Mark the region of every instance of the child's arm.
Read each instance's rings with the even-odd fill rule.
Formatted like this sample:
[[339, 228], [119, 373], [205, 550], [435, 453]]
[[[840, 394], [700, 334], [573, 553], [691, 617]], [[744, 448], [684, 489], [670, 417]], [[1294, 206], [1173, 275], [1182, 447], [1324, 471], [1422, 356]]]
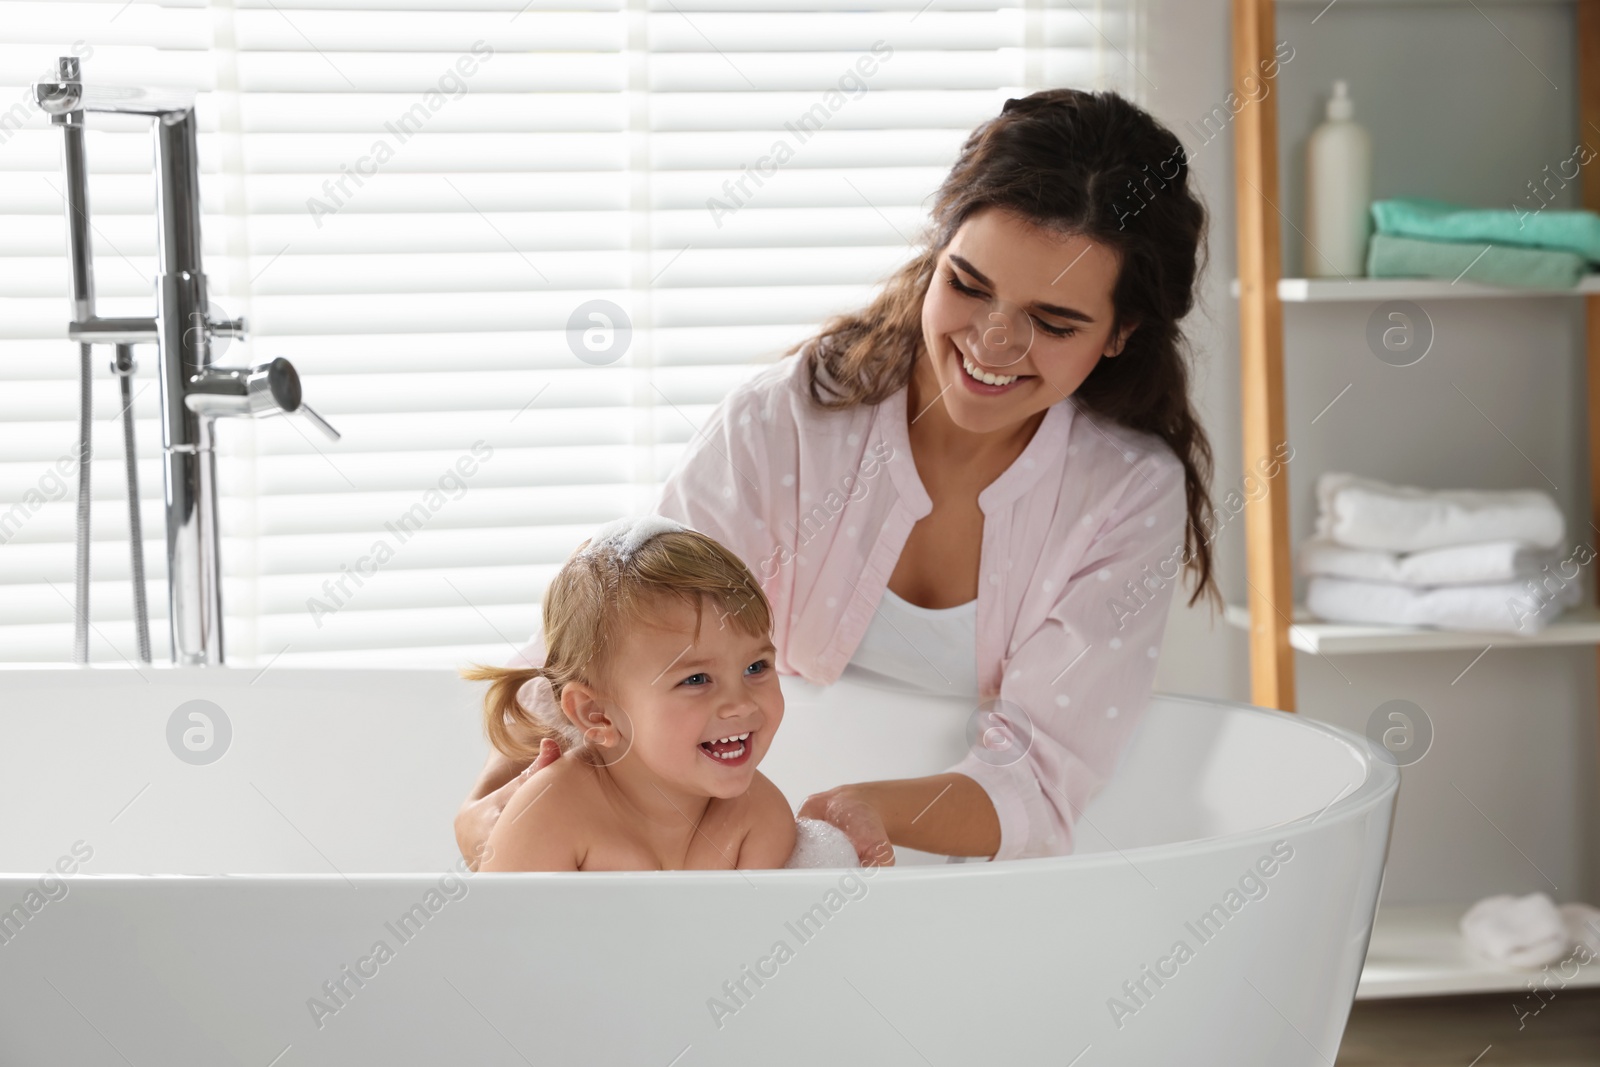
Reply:
[[489, 835], [479, 871], [577, 871], [582, 858], [574, 791], [559, 760], [553, 767], [532, 774], [513, 795]]
[[797, 827], [793, 811], [781, 790], [760, 772], [756, 772], [746, 796], [750, 806], [750, 817], [736, 857], [735, 866], [742, 869], [782, 868], [793, 853], [797, 836]]

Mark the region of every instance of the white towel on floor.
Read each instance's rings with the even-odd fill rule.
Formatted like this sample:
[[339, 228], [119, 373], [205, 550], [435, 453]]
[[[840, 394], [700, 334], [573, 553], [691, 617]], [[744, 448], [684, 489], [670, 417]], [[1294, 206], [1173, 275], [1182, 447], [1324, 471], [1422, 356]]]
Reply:
[[1480, 900], [1463, 915], [1459, 923], [1462, 934], [1475, 951], [1489, 960], [1515, 967], [1535, 970], [1561, 959], [1571, 948], [1572, 940], [1561, 912], [1546, 894], [1538, 892], [1520, 897], [1502, 894]]
[[1350, 547], [1326, 538], [1307, 538], [1302, 544], [1299, 559], [1300, 573], [1310, 576], [1322, 575], [1368, 581], [1417, 586], [1487, 584], [1541, 577], [1545, 566], [1560, 578], [1561, 552], [1514, 540], [1489, 541], [1404, 553]]
[[1307, 582], [1306, 606], [1313, 615], [1328, 621], [1361, 624], [1431, 627], [1448, 630], [1499, 632], [1527, 636], [1540, 632], [1549, 621], [1582, 600], [1582, 587], [1577, 578], [1552, 591], [1528, 581], [1475, 585], [1420, 587], [1319, 576]]
[[1460, 930], [1471, 948], [1480, 955], [1495, 962], [1526, 969], [1535, 970], [1576, 954], [1580, 943], [1593, 956], [1600, 955], [1600, 908], [1575, 902], [1558, 906], [1542, 891], [1520, 897], [1504, 894], [1484, 898], [1468, 909], [1459, 922]]
[[1392, 484], [1346, 472], [1328, 471], [1319, 474], [1316, 485], [1319, 512], [1315, 535], [1350, 547], [1399, 552], [1412, 552], [1483, 541], [1520, 540], [1545, 548], [1557, 548], [1565, 538], [1564, 518], [1553, 498], [1541, 490], [1434, 490]]

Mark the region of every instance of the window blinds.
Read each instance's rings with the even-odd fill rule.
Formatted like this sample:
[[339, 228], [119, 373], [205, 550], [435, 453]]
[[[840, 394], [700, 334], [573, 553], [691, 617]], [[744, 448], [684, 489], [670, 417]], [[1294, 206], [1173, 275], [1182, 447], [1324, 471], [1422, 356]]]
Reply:
[[[60, 135], [32, 103], [26, 86], [51, 75], [57, 55], [77, 55], [89, 83], [197, 89], [206, 269], [215, 317], [246, 317], [252, 336], [219, 343], [226, 365], [292, 359], [312, 405], [344, 434], [332, 444], [300, 417], [221, 421], [218, 446], [227, 659], [234, 664], [502, 662], [536, 628], [541, 591], [564, 557], [600, 522], [649, 508], [661, 481], [721, 396], [833, 313], [862, 303], [907, 255], [932, 193], [968, 132], [1010, 97], [1051, 85], [1117, 89], [1140, 100], [1134, 0], [791, 1], [780, 7], [739, 0], [472, 0], [464, 5], [402, 0], [201, 0], [113, 3], [7, 3], [0, 7], [0, 661], [67, 661], [72, 641], [77, 355], [68, 341]], [[152, 315], [155, 243], [152, 155], [146, 123], [94, 115], [87, 142], [99, 314]], [[95, 350], [91, 659], [133, 661], [134, 635], [119, 391], [107, 348]], [[167, 663], [165, 542], [154, 348], [139, 347], [134, 406], [153, 656]]]

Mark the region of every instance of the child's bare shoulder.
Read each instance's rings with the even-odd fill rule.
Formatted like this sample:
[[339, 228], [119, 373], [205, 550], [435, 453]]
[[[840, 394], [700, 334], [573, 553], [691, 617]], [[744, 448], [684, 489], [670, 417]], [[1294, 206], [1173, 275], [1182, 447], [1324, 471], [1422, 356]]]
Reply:
[[585, 844], [590, 837], [587, 813], [593, 810], [589, 795], [594, 788], [594, 771], [575, 756], [566, 755], [531, 775], [515, 791], [498, 818], [488, 841], [489, 857], [479, 869], [493, 871], [577, 870], [582, 863]]
[[764, 775], [757, 771], [743, 799], [744, 803], [740, 816], [744, 828], [736, 865], [741, 868], [775, 868], [784, 866], [793, 851], [797, 834], [795, 816], [787, 799], [780, 789]]

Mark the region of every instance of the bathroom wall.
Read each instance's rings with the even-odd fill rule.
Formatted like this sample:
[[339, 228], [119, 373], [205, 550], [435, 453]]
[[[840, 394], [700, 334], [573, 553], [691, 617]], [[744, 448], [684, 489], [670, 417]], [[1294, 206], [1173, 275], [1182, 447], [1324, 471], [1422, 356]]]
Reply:
[[[1405, 770], [1384, 895], [1389, 902], [1470, 901], [1488, 893], [1546, 891], [1559, 900], [1600, 898], [1600, 817], [1596, 800], [1597, 657], [1593, 646], [1521, 649], [1498, 644], [1459, 652], [1346, 656], [1295, 655], [1300, 712], [1359, 731], [1378, 704], [1400, 697], [1421, 705], [1433, 722], [1436, 740], [1424, 759]], [[1314, 528], [1314, 476], [1330, 468], [1434, 488], [1541, 488], [1553, 495], [1569, 519], [1566, 549], [1600, 547], [1600, 532], [1589, 524], [1582, 304], [1574, 298], [1430, 301], [1424, 305], [1436, 332], [1432, 350], [1411, 368], [1392, 368], [1373, 357], [1364, 339], [1371, 303], [1284, 306], [1291, 536], [1296, 547]], [[1481, 207], [1534, 206], [1526, 184], [1569, 157], [1577, 143], [1573, 6], [1569, 3], [1310, 3], [1279, 2], [1275, 38], [1295, 49], [1273, 86], [1279, 111], [1285, 274], [1300, 274], [1305, 143], [1336, 77], [1348, 78], [1357, 114], [1374, 138], [1374, 196], [1425, 195]], [[1216, 453], [1215, 502], [1242, 483], [1237, 306], [1228, 289], [1236, 269], [1232, 123], [1208, 142], [1199, 122], [1229, 91], [1230, 36], [1228, 0], [1150, 0], [1144, 72], [1148, 106], [1184, 139], [1212, 217], [1210, 265], [1202, 307], [1189, 321], [1197, 358], [1196, 395]], [[1250, 700], [1247, 637], [1202, 603], [1186, 608], [1187, 588], [1173, 612], [1157, 679], [1158, 689]], [[1231, 604], [1246, 600], [1243, 515], [1231, 518], [1215, 540], [1222, 593]], [[1578, 186], [1571, 184], [1550, 207], [1577, 207]], [[1584, 569], [1585, 597], [1592, 602], [1595, 562]], [[1589, 130], [1586, 143], [1600, 151], [1600, 131]]]

